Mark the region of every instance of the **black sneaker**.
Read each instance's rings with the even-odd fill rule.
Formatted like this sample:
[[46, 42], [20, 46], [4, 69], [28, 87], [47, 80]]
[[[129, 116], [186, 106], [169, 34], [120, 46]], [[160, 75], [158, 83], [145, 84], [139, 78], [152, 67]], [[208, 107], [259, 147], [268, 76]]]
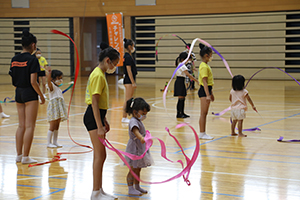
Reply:
[[176, 118], [187, 118], [187, 116], [183, 114], [177, 114]]
[[191, 117], [190, 116], [184, 113], [182, 114], [186, 117], [185, 118]]

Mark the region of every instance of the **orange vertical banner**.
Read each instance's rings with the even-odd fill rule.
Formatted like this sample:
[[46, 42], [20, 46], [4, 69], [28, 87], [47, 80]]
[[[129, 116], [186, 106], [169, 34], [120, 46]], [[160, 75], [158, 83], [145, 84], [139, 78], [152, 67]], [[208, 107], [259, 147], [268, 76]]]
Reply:
[[123, 42], [123, 26], [122, 13], [114, 14], [115, 13], [111, 14], [106, 14], [107, 26], [108, 31], [109, 45], [117, 50], [120, 54], [120, 60], [117, 66], [123, 66], [124, 47]]

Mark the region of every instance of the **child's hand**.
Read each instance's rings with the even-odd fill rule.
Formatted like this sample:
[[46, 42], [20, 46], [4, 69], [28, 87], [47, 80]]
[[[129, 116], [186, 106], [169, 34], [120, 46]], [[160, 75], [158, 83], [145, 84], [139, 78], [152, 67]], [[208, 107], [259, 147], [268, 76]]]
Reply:
[[253, 110], [257, 112], [258, 112], [255, 106], [252, 106]]
[[144, 137], [141, 137], [140, 140], [143, 145], [145, 142]]

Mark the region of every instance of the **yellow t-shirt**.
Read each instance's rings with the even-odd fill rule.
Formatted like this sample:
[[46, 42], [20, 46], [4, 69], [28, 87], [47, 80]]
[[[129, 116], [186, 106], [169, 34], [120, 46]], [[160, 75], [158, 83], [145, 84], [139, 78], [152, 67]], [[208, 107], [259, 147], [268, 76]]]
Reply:
[[108, 109], [109, 95], [108, 85], [106, 80], [104, 72], [98, 67], [96, 67], [92, 72], [89, 77], [86, 89], [85, 102], [86, 104], [91, 105], [92, 103], [92, 95], [97, 94], [101, 95], [98, 103], [99, 109], [103, 109], [107, 110]]
[[199, 80], [199, 84], [203, 86], [203, 78], [207, 77], [207, 80], [208, 86], [213, 86], [214, 84], [213, 76], [212, 71], [209, 65], [204, 62], [201, 62], [200, 66], [199, 67], [199, 74], [198, 78]]
[[38, 60], [39, 60], [40, 68], [41, 71], [45, 71], [45, 66], [48, 65], [48, 64], [45, 58], [41, 56]]

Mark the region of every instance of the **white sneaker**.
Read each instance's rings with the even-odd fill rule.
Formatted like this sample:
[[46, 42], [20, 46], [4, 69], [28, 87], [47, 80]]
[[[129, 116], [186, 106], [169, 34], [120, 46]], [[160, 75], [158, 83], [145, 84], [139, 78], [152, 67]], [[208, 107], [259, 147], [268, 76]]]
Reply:
[[52, 144], [56, 146], [54, 147], [60, 148], [64, 147], [63, 146], [57, 143], [54, 143]]
[[0, 112], [0, 116], [3, 118], [9, 118], [11, 116], [9, 115], [8, 115], [3, 112], [1, 114]]
[[118, 197], [116, 196], [105, 193], [101, 187], [100, 190], [100, 194], [104, 195], [104, 196], [109, 198], [113, 200], [118, 199]]
[[21, 162], [22, 158], [22, 153], [21, 155], [17, 155], [16, 160], [16, 162]]
[[124, 123], [129, 123], [130, 121], [130, 119], [126, 118], [122, 118], [121, 122]]
[[28, 164], [37, 163], [37, 160], [31, 159], [31, 158], [27, 156], [28, 157], [22, 157], [22, 164]]
[[47, 148], [56, 148], [57, 146], [51, 143], [47, 145]]
[[215, 137], [210, 136], [206, 134], [203, 135], [198, 138], [201, 139], [211, 140]]

